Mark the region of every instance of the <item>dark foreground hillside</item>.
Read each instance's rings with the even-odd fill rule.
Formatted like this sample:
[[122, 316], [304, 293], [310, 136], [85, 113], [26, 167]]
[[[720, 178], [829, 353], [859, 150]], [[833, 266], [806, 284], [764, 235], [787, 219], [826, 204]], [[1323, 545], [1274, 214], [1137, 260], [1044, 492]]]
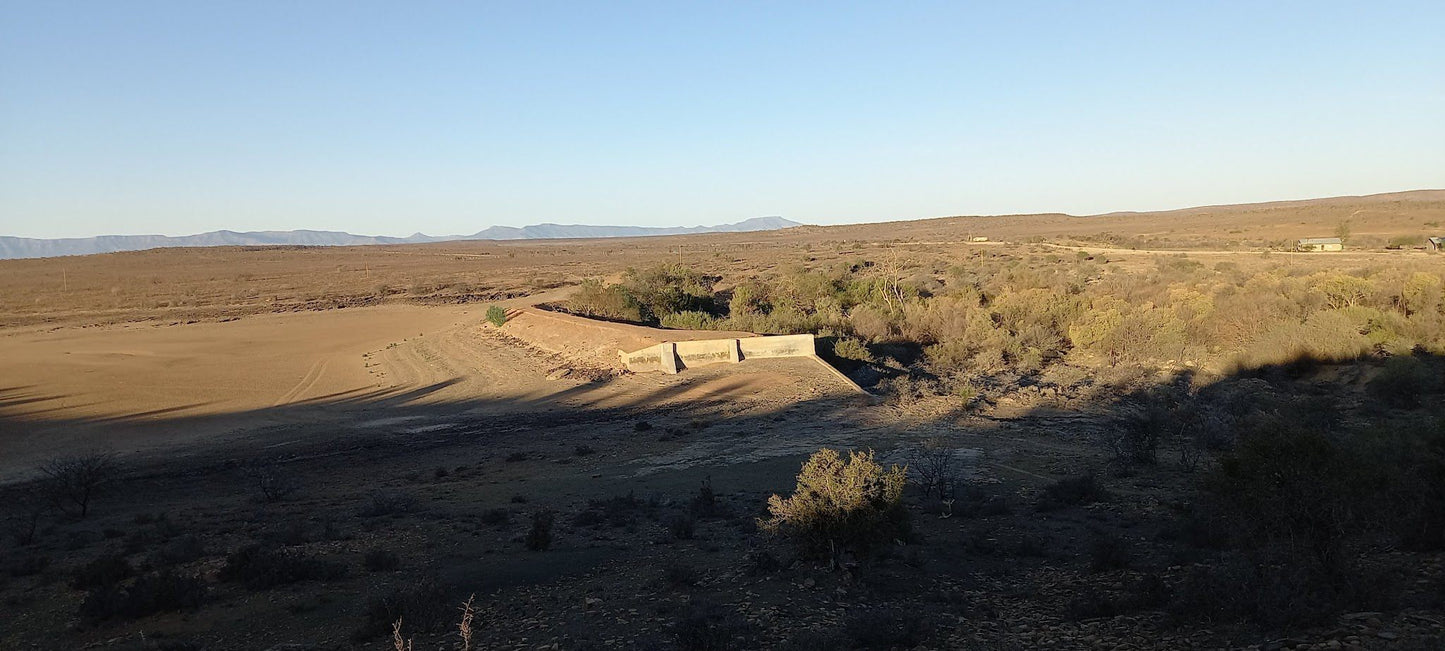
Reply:
[[[664, 413], [633, 409], [490, 418], [434, 434], [404, 436], [397, 429], [347, 433], [345, 446], [224, 452], [162, 462], [114, 461], [49, 468], [70, 483], [9, 486], [0, 593], [7, 623], [0, 635], [7, 648], [228, 649], [391, 648], [394, 625], [420, 649], [457, 648], [467, 600], [473, 648], [1388, 648], [1439, 649], [1445, 601], [1445, 414], [1440, 413], [1442, 360], [1419, 356], [1326, 363], [1307, 360], [1243, 371], [1203, 384], [1187, 373], [1164, 377], [1113, 398], [1066, 411], [1041, 405], [1012, 412], [926, 414], [902, 404], [864, 406], [828, 398], [763, 412], [738, 413], [722, 401]], [[820, 447], [876, 450], [880, 465], [908, 465], [899, 511], [882, 520], [857, 520], [831, 533], [823, 553], [803, 528], [760, 531], [771, 494], [791, 495], [802, 461]], [[98, 478], [91, 500], [81, 500], [85, 476]], [[419, 408], [397, 405], [397, 416], [419, 416]]]

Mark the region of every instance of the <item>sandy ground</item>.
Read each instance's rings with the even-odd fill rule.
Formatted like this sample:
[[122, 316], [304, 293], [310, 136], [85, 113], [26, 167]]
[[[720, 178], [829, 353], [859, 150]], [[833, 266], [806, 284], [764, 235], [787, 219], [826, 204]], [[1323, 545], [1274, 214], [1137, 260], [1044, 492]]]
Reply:
[[[675, 333], [608, 324], [606, 328], [578, 328], [566, 317], [542, 316], [520, 319], [505, 338], [484, 321], [476, 306], [392, 306], [256, 316], [234, 321], [165, 326], [142, 325], [13, 332], [0, 339], [0, 481], [28, 476], [36, 464], [57, 454], [98, 449], [130, 454], [185, 455], [215, 443], [264, 450], [346, 431], [393, 431], [416, 434], [443, 430], [488, 414], [575, 409], [614, 409], [688, 401], [786, 402], [846, 389], [811, 360], [765, 360], [677, 376], [629, 375], [614, 378], [569, 372], [579, 358], [554, 354], [569, 348], [598, 354], [581, 362], [614, 359], [617, 345]], [[516, 335], [544, 346], [519, 345]]]

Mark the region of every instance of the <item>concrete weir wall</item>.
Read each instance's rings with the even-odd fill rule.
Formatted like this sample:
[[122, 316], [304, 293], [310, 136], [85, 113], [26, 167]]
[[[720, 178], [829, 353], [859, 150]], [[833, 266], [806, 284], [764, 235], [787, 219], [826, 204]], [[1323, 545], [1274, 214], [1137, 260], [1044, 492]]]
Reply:
[[680, 369], [715, 363], [734, 363], [751, 358], [804, 357], [815, 356], [814, 338], [811, 334], [800, 335], [770, 336], [725, 339], [667, 342], [632, 352], [619, 351], [623, 366], [634, 372], [662, 371], [668, 373], [677, 373]]
[[768, 336], [738, 339], [737, 341], [743, 358], [767, 358], [782, 357], [815, 356], [814, 335], [810, 334], [793, 335]]
[[735, 363], [742, 360], [739, 351], [738, 339], [719, 339], [717, 340], [687, 341], [674, 342], [675, 354], [684, 367], [691, 367], [714, 363]]

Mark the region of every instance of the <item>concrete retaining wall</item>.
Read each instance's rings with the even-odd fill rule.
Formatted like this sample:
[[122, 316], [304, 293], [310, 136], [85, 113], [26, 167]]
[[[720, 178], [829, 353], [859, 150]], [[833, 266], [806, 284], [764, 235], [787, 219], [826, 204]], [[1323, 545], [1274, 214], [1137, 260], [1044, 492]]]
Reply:
[[772, 336], [669, 342], [631, 352], [619, 351], [623, 367], [634, 372], [660, 371], [670, 373], [677, 373], [679, 369], [715, 363], [734, 363], [751, 358], [806, 357], [815, 357], [814, 335], [798, 335]]
[[676, 374], [680, 369], [714, 363], [734, 363], [751, 358], [805, 357], [813, 359], [846, 385], [861, 394], [872, 397], [867, 392], [845, 375], [816, 355], [813, 334], [802, 335], [766, 336], [741, 338], [669, 342], [647, 347], [630, 353], [619, 350], [622, 366], [633, 372], [661, 372]]
[[691, 367], [714, 363], [735, 363], [741, 360], [738, 339], [718, 339], [712, 340], [675, 342], [676, 355], [684, 367]]
[[660, 371], [675, 375], [678, 371], [677, 357], [674, 343], [663, 343], [629, 353], [620, 351], [623, 365], [627, 370], [634, 372], [649, 372]]
[[742, 359], [808, 356], [815, 356], [814, 336], [810, 334], [770, 336], [737, 339]]

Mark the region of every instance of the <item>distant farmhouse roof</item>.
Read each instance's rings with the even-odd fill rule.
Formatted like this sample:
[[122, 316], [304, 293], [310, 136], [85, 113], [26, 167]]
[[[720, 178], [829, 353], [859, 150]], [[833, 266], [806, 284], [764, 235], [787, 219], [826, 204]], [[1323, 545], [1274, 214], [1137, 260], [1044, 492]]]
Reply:
[[1297, 240], [1295, 247], [1295, 251], [1306, 252], [1339, 252], [1344, 250], [1343, 242], [1341, 238], [1336, 237], [1334, 238], [1306, 238]]

